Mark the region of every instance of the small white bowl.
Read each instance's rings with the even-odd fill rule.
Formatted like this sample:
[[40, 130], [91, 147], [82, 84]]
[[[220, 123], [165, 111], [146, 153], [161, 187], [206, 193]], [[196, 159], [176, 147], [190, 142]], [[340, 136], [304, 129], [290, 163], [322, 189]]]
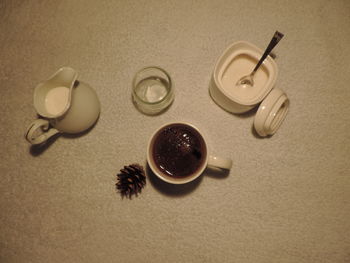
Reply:
[[273, 135], [277, 130], [285, 118], [289, 107], [289, 100], [286, 94], [282, 90], [274, 88], [277, 77], [278, 70], [275, 62], [269, 55], [254, 75], [254, 87], [248, 86], [244, 87], [236, 85], [237, 81], [244, 76], [250, 74], [262, 55], [263, 51], [248, 42], [242, 41], [234, 43], [224, 51], [224, 52], [219, 58], [215, 66], [211, 79], [209, 90], [211, 96], [216, 103], [228, 112], [239, 114], [250, 110], [260, 103], [257, 113], [254, 119], [254, 127], [257, 133], [262, 137]]
[[243, 113], [248, 111], [253, 108], [264, 99], [273, 87], [276, 81], [278, 70], [275, 62], [269, 55], [265, 60], [254, 76], [255, 83], [253, 87], [248, 87], [244, 88], [236, 86], [236, 82], [245, 75], [250, 74], [262, 55], [263, 51], [257, 47], [245, 41], [240, 41], [234, 43], [225, 50], [218, 60], [216, 64], [212, 75], [210, 87], [210, 93], [214, 101], [220, 106], [226, 110], [233, 113]]

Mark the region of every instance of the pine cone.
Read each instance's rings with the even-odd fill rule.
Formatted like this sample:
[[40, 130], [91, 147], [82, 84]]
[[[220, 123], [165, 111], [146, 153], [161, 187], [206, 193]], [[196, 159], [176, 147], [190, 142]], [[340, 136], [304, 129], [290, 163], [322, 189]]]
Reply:
[[142, 189], [146, 183], [146, 179], [144, 170], [142, 166], [137, 164], [132, 164], [128, 166], [124, 166], [124, 169], [121, 169], [119, 174], [117, 174], [118, 183], [117, 181], [116, 185], [116, 189], [120, 192], [122, 196], [128, 196], [130, 199], [133, 193], [134, 194], [136, 195], [141, 192]]

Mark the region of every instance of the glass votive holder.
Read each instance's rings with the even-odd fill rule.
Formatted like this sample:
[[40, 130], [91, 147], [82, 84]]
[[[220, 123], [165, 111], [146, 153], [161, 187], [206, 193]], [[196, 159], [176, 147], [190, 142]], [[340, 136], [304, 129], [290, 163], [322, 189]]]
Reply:
[[132, 95], [135, 106], [142, 112], [149, 115], [155, 115], [160, 113], [170, 106], [174, 99], [174, 90], [172, 81], [169, 75], [166, 71], [161, 68], [157, 67], [146, 67], [137, 72], [133, 80], [132, 87]]

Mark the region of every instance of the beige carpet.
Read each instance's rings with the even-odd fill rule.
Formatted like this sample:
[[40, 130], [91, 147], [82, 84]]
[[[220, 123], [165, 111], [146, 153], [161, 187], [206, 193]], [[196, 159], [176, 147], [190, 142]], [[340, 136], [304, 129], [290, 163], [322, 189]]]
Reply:
[[[341, 263], [350, 262], [350, 65], [350, 2], [346, 0], [280, 1], [237, 0], [173, 1], [150, 0], [146, 1], [53, 1], [1, 0], [0, 5], [0, 107], [1, 115], [0, 136], [0, 263], [25, 262], [291, 262], [303, 263], [318, 262]], [[233, 41], [246, 40], [264, 49], [276, 29], [286, 34], [275, 50], [279, 74], [276, 85], [287, 93], [291, 101], [290, 111], [278, 132], [272, 138], [260, 139], [251, 131], [255, 112], [238, 117], [225, 112], [212, 101], [208, 92], [210, 76], [217, 58]], [[136, 162], [145, 165], [145, 150], [149, 137], [157, 127], [169, 121], [188, 121], [199, 127], [207, 136], [212, 154], [232, 158], [234, 165], [229, 174], [218, 174], [208, 170], [194, 183], [175, 187], [161, 182], [148, 173], [147, 184], [140, 196], [125, 200], [115, 191], [116, 173], [125, 165]], [[31, 148], [23, 136], [27, 127], [36, 116], [33, 106], [33, 90], [37, 84], [64, 65], [74, 67], [79, 73], [79, 78], [94, 87], [102, 104], [101, 116], [96, 126], [83, 136], [60, 136], [42, 148]], [[176, 90], [175, 101], [168, 111], [156, 117], [144, 116], [136, 110], [131, 101], [131, 81], [136, 70], [149, 65], [161, 66], [172, 75]]]

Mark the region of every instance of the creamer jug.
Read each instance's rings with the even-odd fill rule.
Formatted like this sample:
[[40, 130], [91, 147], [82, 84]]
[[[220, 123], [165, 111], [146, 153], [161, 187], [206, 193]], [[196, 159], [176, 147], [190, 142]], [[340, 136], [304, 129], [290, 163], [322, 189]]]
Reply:
[[28, 128], [25, 136], [28, 142], [32, 144], [41, 144], [54, 135], [58, 133], [63, 133], [76, 134], [84, 131], [92, 127], [99, 117], [100, 111], [100, 103], [96, 92], [86, 83], [77, 80], [78, 75], [76, 71], [68, 66], [61, 68], [47, 80], [37, 85], [34, 91], [34, 107], [40, 118], [32, 122]]

